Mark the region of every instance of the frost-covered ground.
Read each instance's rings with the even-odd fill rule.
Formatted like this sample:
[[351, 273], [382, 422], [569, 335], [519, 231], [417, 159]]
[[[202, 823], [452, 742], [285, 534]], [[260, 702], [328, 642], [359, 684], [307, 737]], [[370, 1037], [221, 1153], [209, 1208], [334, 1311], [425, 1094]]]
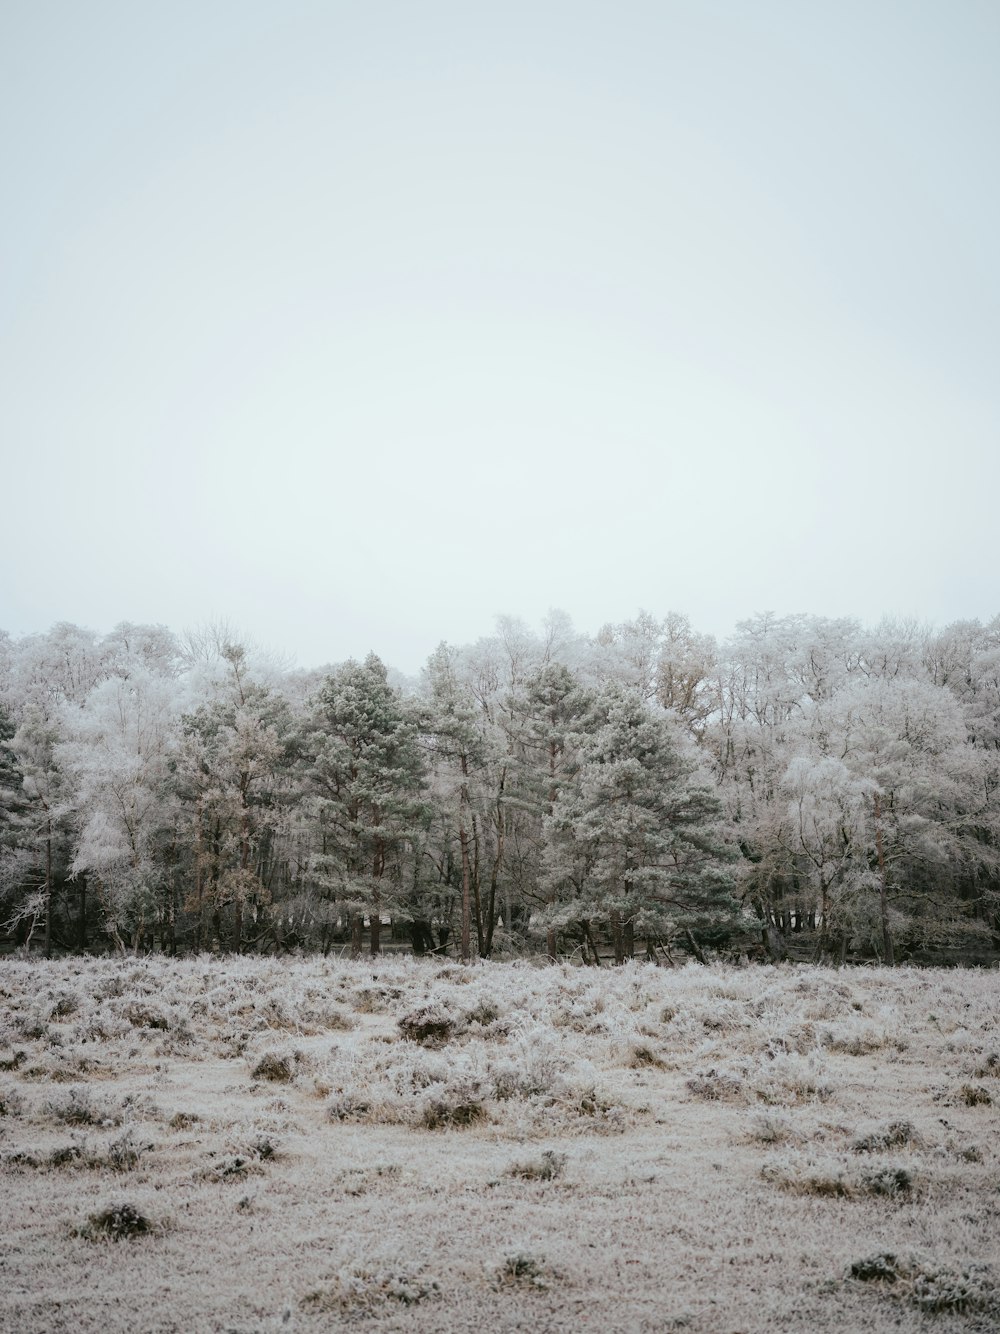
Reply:
[[1000, 977], [996, 972], [628, 967], [613, 971], [509, 965], [462, 967], [406, 960], [200, 960], [5, 962], [0, 966], [0, 1329], [23, 1331], [310, 1331], [360, 1323], [369, 1330], [837, 1330], [994, 1330], [1000, 1327]]

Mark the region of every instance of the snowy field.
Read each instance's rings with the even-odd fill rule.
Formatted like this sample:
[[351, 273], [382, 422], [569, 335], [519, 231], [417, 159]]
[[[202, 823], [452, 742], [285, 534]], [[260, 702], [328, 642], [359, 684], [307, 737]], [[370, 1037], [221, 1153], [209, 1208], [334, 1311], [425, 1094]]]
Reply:
[[0, 963], [0, 1327], [6, 1332], [310, 1330], [535, 1331], [995, 1330], [1000, 1326], [1000, 976], [997, 972], [627, 967], [612, 971], [518, 965], [460, 966], [398, 958], [373, 962], [204, 958]]

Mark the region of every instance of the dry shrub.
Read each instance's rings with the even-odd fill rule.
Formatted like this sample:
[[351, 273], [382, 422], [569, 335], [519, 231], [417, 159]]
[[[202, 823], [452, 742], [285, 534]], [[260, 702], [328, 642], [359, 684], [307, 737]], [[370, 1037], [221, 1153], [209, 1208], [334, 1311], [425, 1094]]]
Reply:
[[627, 1109], [610, 1095], [593, 1084], [566, 1085], [555, 1097], [546, 1099], [537, 1112], [538, 1123], [546, 1126], [557, 1125], [572, 1134], [581, 1131], [614, 1134], [624, 1132], [627, 1124]]
[[385, 1013], [391, 1011], [404, 994], [401, 988], [388, 986], [366, 986], [357, 988], [352, 997], [354, 1009], [360, 1013]]
[[467, 1023], [475, 1023], [485, 1028], [491, 1025], [501, 1016], [502, 1008], [498, 999], [493, 996], [482, 996], [477, 1001], [475, 1005], [465, 1013], [465, 1018]]
[[902, 1036], [890, 1033], [871, 1024], [844, 1025], [831, 1026], [822, 1031], [821, 1042], [828, 1050], [857, 1057], [870, 1055], [888, 1048], [901, 1052], [906, 1051], [908, 1047], [908, 1041]]
[[790, 1171], [766, 1166], [761, 1173], [763, 1179], [792, 1194], [816, 1196], [826, 1198], [849, 1198], [857, 1192], [844, 1171], [838, 1168], [826, 1169], [815, 1167], [811, 1170]]
[[313, 1021], [318, 1028], [330, 1031], [349, 1031], [355, 1027], [355, 1022], [353, 1018], [342, 1010], [336, 1007], [328, 1007], [318, 1010], [313, 1017]]
[[51, 1097], [46, 1104], [46, 1111], [59, 1121], [69, 1125], [79, 1125], [118, 1124], [121, 1119], [120, 1115], [105, 1106], [98, 1105], [94, 1100], [89, 1089], [84, 1086], [72, 1086], [62, 1097]]
[[1000, 1315], [1000, 1296], [988, 1266], [973, 1264], [959, 1270], [948, 1267], [918, 1271], [910, 1280], [906, 1296], [923, 1311], [933, 1313], [954, 1311], [959, 1314], [985, 1313], [994, 1316]]
[[420, 1115], [421, 1123], [428, 1129], [435, 1129], [470, 1126], [486, 1119], [485, 1096], [484, 1091], [477, 1080], [459, 1079], [446, 1084], [434, 1086], [423, 1101]]
[[750, 1143], [773, 1144], [784, 1143], [801, 1138], [789, 1118], [781, 1112], [769, 1109], [753, 1111], [747, 1119], [746, 1138]]
[[170, 1030], [170, 1021], [166, 1012], [157, 1005], [144, 1001], [136, 1001], [126, 1004], [123, 1008], [122, 1013], [125, 1019], [135, 1028], [163, 1031]]
[[959, 1101], [968, 1106], [988, 1106], [992, 1104], [992, 1096], [985, 1087], [963, 1084], [959, 1090], [958, 1095]]
[[427, 1047], [441, 1047], [458, 1033], [461, 1027], [459, 1020], [439, 1004], [431, 1004], [414, 1010], [398, 1020], [398, 1027], [403, 1037]]
[[547, 1278], [548, 1268], [544, 1259], [524, 1250], [505, 1257], [497, 1272], [497, 1286], [515, 1286], [526, 1289], [543, 1290], [549, 1286]]
[[824, 1077], [821, 1068], [813, 1057], [803, 1057], [790, 1053], [775, 1056], [772, 1062], [756, 1074], [752, 1081], [752, 1091], [759, 1101], [771, 1105], [799, 1104], [805, 1102], [826, 1102], [833, 1096], [833, 1089]]
[[129, 1201], [111, 1205], [89, 1216], [87, 1222], [76, 1231], [78, 1235], [88, 1240], [99, 1240], [124, 1241], [162, 1231], [162, 1225], [157, 1225], [134, 1204]]
[[57, 1169], [69, 1166], [93, 1166], [97, 1165], [94, 1157], [88, 1152], [85, 1142], [75, 1142], [69, 1145], [60, 1146], [50, 1152], [46, 1160], [47, 1166]]
[[977, 1078], [1000, 1077], [1000, 1054], [992, 1052], [976, 1065], [972, 1074]]
[[336, 1277], [330, 1285], [307, 1293], [300, 1301], [300, 1308], [307, 1312], [352, 1318], [376, 1316], [394, 1303], [406, 1307], [440, 1296], [440, 1285], [437, 1280], [418, 1274], [396, 1270], [355, 1270]]
[[241, 1179], [248, 1175], [261, 1173], [260, 1160], [250, 1155], [241, 1153], [228, 1153], [218, 1159], [214, 1153], [209, 1155], [214, 1160], [197, 1174], [202, 1179], [220, 1181], [229, 1181]]
[[42, 1165], [38, 1157], [34, 1154], [24, 1151], [16, 1151], [0, 1156], [0, 1165], [6, 1168], [37, 1169]]
[[287, 1083], [293, 1079], [293, 1059], [290, 1055], [271, 1051], [262, 1055], [253, 1069], [252, 1074], [254, 1078], [275, 1082]]
[[124, 992], [124, 983], [120, 973], [115, 972], [107, 975], [98, 981], [93, 993], [95, 1000], [100, 1001], [120, 997]]
[[880, 1252], [851, 1263], [849, 1277], [862, 1282], [884, 1283], [892, 1288], [894, 1297], [911, 1303], [927, 1314], [952, 1313], [960, 1315], [1000, 1316], [1000, 1296], [989, 1266], [973, 1263], [960, 1269], [932, 1264], [912, 1257], [902, 1258], [891, 1252]]
[[[128, 1171], [138, 1167], [142, 1154], [154, 1146], [138, 1142], [132, 1130], [127, 1130], [118, 1138], [110, 1142], [104, 1150], [91, 1146], [85, 1138], [74, 1138], [71, 1144], [59, 1146], [49, 1152], [45, 1161], [46, 1166], [53, 1169], [72, 1167], [96, 1170]], [[36, 1159], [32, 1165], [41, 1166]]]
[[914, 1187], [914, 1178], [910, 1168], [891, 1163], [877, 1164], [860, 1171], [848, 1161], [833, 1159], [821, 1160], [793, 1155], [785, 1161], [766, 1164], [761, 1171], [762, 1178], [791, 1194], [836, 1198], [853, 1198], [859, 1196], [899, 1197], [909, 1195]]
[[705, 1072], [699, 1072], [686, 1082], [686, 1087], [695, 1097], [709, 1101], [732, 1101], [741, 1097], [743, 1092], [743, 1084], [741, 1079], [731, 1073], [718, 1071], [713, 1068]]
[[540, 1154], [539, 1158], [514, 1164], [508, 1170], [508, 1175], [522, 1179], [548, 1181], [556, 1179], [562, 1175], [567, 1160], [566, 1155], [549, 1150], [545, 1150]]
[[879, 1252], [852, 1263], [849, 1270], [849, 1276], [862, 1282], [884, 1282], [894, 1284], [901, 1276], [900, 1262], [894, 1253]]
[[181, 1111], [177, 1111], [170, 1119], [168, 1123], [169, 1127], [176, 1130], [184, 1130], [189, 1129], [198, 1124], [201, 1119], [197, 1113]]
[[374, 1105], [373, 1100], [355, 1092], [349, 1091], [340, 1091], [333, 1095], [327, 1105], [327, 1114], [331, 1120], [347, 1122], [368, 1120], [372, 1116]]
[[13, 1087], [0, 1088], [0, 1118], [21, 1116], [23, 1112], [24, 1102], [19, 1092]]
[[857, 1137], [850, 1143], [853, 1151], [859, 1153], [872, 1153], [881, 1152], [906, 1145], [921, 1146], [923, 1142], [921, 1137], [911, 1122], [904, 1120], [888, 1122], [874, 1128], [866, 1134]]
[[636, 1042], [632, 1044], [628, 1059], [626, 1063], [628, 1067], [636, 1069], [649, 1068], [664, 1069], [666, 1064], [648, 1043]]
[[908, 1194], [912, 1191], [914, 1183], [913, 1175], [908, 1168], [897, 1166], [886, 1166], [861, 1172], [860, 1185], [864, 1192], [875, 1195], [896, 1196]]
[[129, 1128], [121, 1136], [109, 1143], [107, 1151], [107, 1161], [113, 1170], [120, 1171], [132, 1170], [137, 1167], [144, 1152], [153, 1146], [140, 1143], [136, 1138], [133, 1131]]
[[979, 1145], [971, 1144], [953, 1150], [958, 1158], [963, 1161], [971, 1163], [980, 1163], [984, 1162], [984, 1155]]
[[262, 1164], [272, 1161], [279, 1156], [280, 1144], [276, 1137], [266, 1130], [250, 1128], [242, 1135], [234, 1135], [225, 1152], [220, 1155], [213, 1152], [208, 1153], [209, 1163], [196, 1174], [203, 1179], [218, 1181], [238, 1180], [250, 1175], [261, 1174]]

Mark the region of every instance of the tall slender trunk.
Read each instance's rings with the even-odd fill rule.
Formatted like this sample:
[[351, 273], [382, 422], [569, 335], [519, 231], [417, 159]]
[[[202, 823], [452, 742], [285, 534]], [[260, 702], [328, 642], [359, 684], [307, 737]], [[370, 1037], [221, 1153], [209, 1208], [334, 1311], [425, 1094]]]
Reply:
[[115, 920], [110, 911], [108, 903], [104, 893], [102, 881], [96, 877], [94, 883], [99, 902], [103, 910], [109, 930], [117, 952], [123, 957], [126, 953], [126, 947], [121, 937]]
[[244, 896], [250, 861], [249, 813], [246, 790], [241, 790], [240, 863], [241, 876], [234, 904], [234, 917], [232, 947], [234, 953], [239, 954], [242, 949]]
[[381, 838], [377, 838], [374, 852], [372, 872], [374, 883], [371, 913], [370, 952], [372, 956], [379, 954], [381, 950], [381, 896], [379, 884], [385, 869], [385, 847]]
[[79, 879], [79, 901], [78, 924], [78, 948], [82, 953], [86, 948], [86, 874], [82, 873]]
[[615, 964], [620, 966], [625, 961], [621, 911], [616, 908], [609, 913], [609, 921]]
[[459, 831], [462, 871], [462, 911], [461, 934], [461, 961], [469, 963], [471, 955], [471, 908], [469, 840], [463, 816], [460, 822]]
[[474, 812], [471, 817], [472, 835], [472, 858], [471, 873], [472, 905], [474, 912], [477, 936], [477, 949], [479, 957], [483, 957], [485, 953], [485, 948], [481, 891], [481, 873], [480, 842], [478, 822]]
[[592, 952], [595, 966], [601, 967], [601, 960], [597, 945], [593, 935], [590, 920], [584, 920], [584, 931]]
[[482, 952], [483, 957], [489, 957], [492, 951], [492, 944], [496, 918], [496, 906], [498, 882], [505, 849], [505, 813], [503, 804], [506, 776], [506, 767], [501, 774], [496, 806], [497, 849], [491, 872], [488, 902], [485, 925], [485, 946]]
[[881, 818], [881, 794], [875, 793], [874, 800], [875, 834], [879, 884], [880, 914], [886, 965], [894, 967], [894, 944], [891, 932], [888, 909], [887, 874], [885, 859]]
[[[462, 908], [461, 953], [462, 961], [468, 963], [471, 959], [471, 877], [469, 847], [469, 837], [466, 821], [466, 814], [471, 805], [468, 790], [468, 760], [463, 750], [460, 757], [460, 762], [463, 781], [460, 793], [459, 834], [462, 870]], [[479, 915], [477, 911], [477, 925]]]
[[195, 867], [195, 887], [196, 909], [197, 913], [195, 935], [195, 952], [200, 954], [203, 946], [203, 899], [204, 895], [203, 874], [203, 832], [202, 799], [199, 796], [196, 812]]
[[51, 910], [52, 888], [52, 841], [51, 818], [48, 818], [46, 826], [47, 832], [46, 849], [45, 915], [44, 926], [44, 954], [46, 959], [51, 959]]

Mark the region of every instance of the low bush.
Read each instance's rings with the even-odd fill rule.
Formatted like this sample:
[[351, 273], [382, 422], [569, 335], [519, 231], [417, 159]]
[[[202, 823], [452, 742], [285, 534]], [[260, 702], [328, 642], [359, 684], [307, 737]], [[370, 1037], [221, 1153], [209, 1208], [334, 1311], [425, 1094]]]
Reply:
[[132, 1202], [121, 1202], [107, 1207], [90, 1215], [85, 1223], [77, 1231], [80, 1236], [92, 1241], [104, 1239], [117, 1242], [157, 1233], [162, 1231], [162, 1225], [157, 1225]]
[[549, 1150], [545, 1150], [535, 1159], [513, 1164], [508, 1170], [508, 1175], [525, 1180], [535, 1180], [548, 1181], [556, 1179], [562, 1175], [567, 1160], [566, 1155]]

